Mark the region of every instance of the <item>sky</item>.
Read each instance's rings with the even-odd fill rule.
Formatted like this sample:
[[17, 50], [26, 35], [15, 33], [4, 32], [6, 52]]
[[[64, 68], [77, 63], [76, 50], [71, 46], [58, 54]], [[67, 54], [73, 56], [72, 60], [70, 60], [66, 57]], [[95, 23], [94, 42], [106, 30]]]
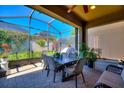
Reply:
[[[42, 31], [48, 31], [48, 30], [55, 36], [57, 37], [55, 38], [60, 38], [67, 37], [71, 36], [71, 32], [69, 31], [71, 31], [75, 28], [74, 27], [60, 21], [49, 16], [45, 14], [41, 13], [40, 13], [37, 11], [36, 10], [33, 14], [33, 18], [37, 18], [38, 20], [33, 19], [31, 21], [31, 27], [41, 29], [39, 30], [29, 29], [32, 31], [30, 31], [31, 33], [29, 34], [33, 35]], [[26, 6], [20, 5], [0, 5], [0, 12], [1, 10], [0, 16], [0, 20], [7, 22], [21, 25], [28, 26], [29, 19], [27, 18], [1, 18], [1, 16], [25, 16], [29, 17], [28, 16], [32, 10], [32, 9]], [[50, 25], [46, 24], [52, 20], [55, 20], [50, 24], [53, 26], [48, 26]], [[63, 33], [62, 34], [60, 37], [59, 32]], [[24, 28], [27, 30], [28, 32], [28, 28]], [[40, 20], [44, 21], [43, 22], [39, 21]], [[54, 28], [54, 27], [57, 29], [56, 31]]]

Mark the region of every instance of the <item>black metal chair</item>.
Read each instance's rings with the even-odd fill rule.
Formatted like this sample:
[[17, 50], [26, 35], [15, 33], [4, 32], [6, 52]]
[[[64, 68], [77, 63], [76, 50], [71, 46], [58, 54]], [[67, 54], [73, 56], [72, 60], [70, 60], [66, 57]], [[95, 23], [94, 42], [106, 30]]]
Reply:
[[76, 64], [76, 66], [75, 64], [72, 68], [72, 65], [69, 69], [69, 67], [65, 68], [65, 73], [66, 75], [65, 80], [68, 80], [70, 78], [75, 77], [75, 81], [76, 87], [77, 89], [77, 76], [81, 74], [84, 82], [85, 84], [85, 79], [82, 71], [83, 69], [84, 64], [85, 66], [86, 61], [87, 60], [82, 58], [78, 60]]
[[68, 56], [70, 58], [76, 58], [77, 56], [77, 54], [75, 53], [69, 53]]
[[[48, 70], [48, 65], [47, 56], [44, 54], [42, 54], [41, 59], [43, 62], [43, 69]], [[48, 75], [47, 74], [47, 76], [48, 76]]]
[[46, 69], [44, 70], [47, 70], [47, 78], [49, 76], [49, 72], [52, 71], [54, 72], [53, 82], [55, 82], [56, 74], [58, 72], [61, 70], [60, 67], [61, 65], [55, 62], [53, 57], [51, 56], [43, 55], [44, 62]]
[[61, 53], [62, 58], [66, 58], [68, 56], [67, 53]]

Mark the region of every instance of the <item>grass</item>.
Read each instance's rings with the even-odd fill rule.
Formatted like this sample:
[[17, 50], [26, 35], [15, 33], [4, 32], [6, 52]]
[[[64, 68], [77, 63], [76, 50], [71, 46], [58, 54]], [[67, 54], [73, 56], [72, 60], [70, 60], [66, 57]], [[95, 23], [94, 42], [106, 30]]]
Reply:
[[36, 52], [30, 53], [30, 58], [29, 56], [29, 52], [20, 52], [22, 53], [14, 54], [10, 54], [8, 55], [8, 59], [9, 61], [16, 60], [26, 59], [33, 58], [40, 58], [41, 56], [41, 52]]
[[[29, 56], [29, 52], [21, 52], [17, 54], [10, 54], [8, 55], [8, 59], [9, 61], [18, 60], [24, 59], [35, 58], [40, 58], [41, 56], [41, 52], [36, 52], [30, 53], [30, 58]], [[56, 53], [54, 51], [50, 51], [49, 50], [48, 55], [54, 55]]]

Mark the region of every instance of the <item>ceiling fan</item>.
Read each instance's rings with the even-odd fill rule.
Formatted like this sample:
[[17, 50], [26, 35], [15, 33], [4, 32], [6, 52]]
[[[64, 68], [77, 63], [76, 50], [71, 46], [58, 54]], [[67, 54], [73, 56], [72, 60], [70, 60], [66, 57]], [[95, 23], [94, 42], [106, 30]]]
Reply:
[[[82, 5], [84, 12], [84, 13], [88, 13], [89, 11], [89, 5]], [[77, 5], [72, 5], [72, 6], [68, 8], [70, 9], [66, 12], [70, 13]], [[91, 4], [90, 9], [95, 9], [95, 7], [96, 6], [92, 5]]]

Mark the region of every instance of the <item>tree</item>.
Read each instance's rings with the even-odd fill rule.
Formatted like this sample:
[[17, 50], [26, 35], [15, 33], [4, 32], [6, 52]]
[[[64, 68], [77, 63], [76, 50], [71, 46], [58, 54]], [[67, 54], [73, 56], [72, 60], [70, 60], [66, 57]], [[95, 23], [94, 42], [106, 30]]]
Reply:
[[3, 58], [5, 55], [5, 58], [10, 50], [10, 47], [11, 39], [7, 33], [8, 32], [6, 32], [2, 30], [0, 30], [0, 48], [4, 49], [3, 50], [3, 53], [1, 53]]
[[46, 46], [45, 45], [45, 40], [41, 39], [37, 41], [37, 44], [41, 46], [42, 47]]
[[4, 46], [5, 48], [9, 47], [7, 46], [8, 44], [10, 48], [11, 46], [11, 51], [18, 52], [22, 50], [23, 48], [24, 43], [27, 41], [28, 35], [29, 34], [17, 31], [14, 31], [10, 30], [12, 31], [6, 30], [0, 30], [0, 47], [2, 50]]
[[72, 30], [71, 33], [71, 35], [75, 35], [75, 30]]
[[0, 45], [5, 44], [3, 43], [9, 44], [11, 42], [11, 38], [9, 36], [6, 31], [0, 30]]

